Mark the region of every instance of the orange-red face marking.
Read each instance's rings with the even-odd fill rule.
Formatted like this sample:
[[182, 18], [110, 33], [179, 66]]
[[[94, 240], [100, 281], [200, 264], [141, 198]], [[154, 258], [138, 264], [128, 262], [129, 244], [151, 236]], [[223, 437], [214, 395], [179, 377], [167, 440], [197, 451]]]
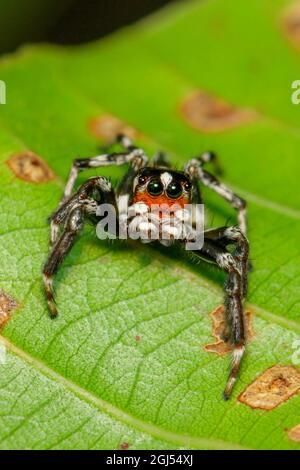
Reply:
[[168, 205], [166, 206], [171, 207], [174, 205], [178, 206], [182, 209], [186, 203], [187, 205], [189, 202], [188, 198], [183, 195], [176, 199], [168, 197], [165, 193], [159, 196], [152, 196], [146, 191], [137, 191], [135, 195], [134, 194], [133, 202], [135, 203], [142, 202], [148, 206], [155, 205]]
[[190, 189], [191, 185], [189, 180], [184, 173], [166, 170], [168, 169], [148, 168], [147, 167], [142, 170], [137, 179], [137, 183], [133, 197], [133, 203], [143, 203], [152, 211], [159, 211], [160, 217], [174, 214], [178, 210], [184, 208], [185, 205], [189, 203], [190, 197]]

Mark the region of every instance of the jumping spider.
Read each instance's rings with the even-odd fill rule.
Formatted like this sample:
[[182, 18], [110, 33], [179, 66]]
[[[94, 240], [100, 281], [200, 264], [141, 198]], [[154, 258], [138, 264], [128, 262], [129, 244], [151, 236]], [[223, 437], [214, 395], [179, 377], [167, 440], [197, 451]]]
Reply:
[[[225, 309], [228, 333], [226, 337], [233, 349], [231, 368], [224, 394], [225, 399], [229, 398], [236, 380], [245, 348], [245, 336], [243, 304], [247, 288], [248, 254], [248, 242], [246, 236], [246, 203], [212, 175], [203, 169], [206, 163], [213, 162], [217, 164], [215, 154], [208, 152], [189, 160], [182, 171], [171, 170], [164, 154], [159, 153], [154, 156], [151, 166], [146, 164], [148, 160], [143, 150], [134, 146], [128, 137], [121, 135], [116, 140], [124, 150], [119, 153], [107, 153], [90, 158], [74, 160], [63, 197], [57, 210], [51, 217], [51, 251], [43, 270], [43, 276], [48, 305], [52, 318], [58, 314], [55, 302], [53, 287], [53, 277], [81, 230], [86, 218], [97, 220], [97, 207], [104, 202], [113, 204], [116, 208], [120, 220], [123, 209], [129, 210], [137, 204], [147, 208], [153, 203], [164, 203], [168, 205], [176, 203], [182, 208], [187, 202], [194, 207], [202, 201], [198, 182], [215, 191], [237, 210], [238, 226], [225, 227], [204, 230], [204, 240], [201, 249], [193, 251], [193, 256], [215, 264], [228, 274], [225, 284]], [[79, 172], [83, 169], [128, 164], [129, 168], [114, 192], [108, 179], [100, 176], [90, 178], [73, 193], [73, 189]], [[182, 246], [186, 245], [188, 239], [182, 238], [171, 242]], [[160, 242], [166, 244], [161, 234]], [[191, 226], [193, 231], [193, 220]]]

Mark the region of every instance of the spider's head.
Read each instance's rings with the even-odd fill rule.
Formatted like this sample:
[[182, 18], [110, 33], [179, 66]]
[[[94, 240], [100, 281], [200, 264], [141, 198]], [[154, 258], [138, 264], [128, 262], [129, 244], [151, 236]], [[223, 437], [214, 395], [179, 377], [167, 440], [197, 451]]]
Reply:
[[153, 204], [160, 205], [165, 204], [170, 207], [174, 205], [182, 207], [190, 202], [191, 183], [189, 178], [185, 173], [177, 171], [173, 171], [163, 168], [144, 167], [138, 174], [134, 183], [134, 192], [133, 201], [134, 203], [141, 202], [149, 206]]

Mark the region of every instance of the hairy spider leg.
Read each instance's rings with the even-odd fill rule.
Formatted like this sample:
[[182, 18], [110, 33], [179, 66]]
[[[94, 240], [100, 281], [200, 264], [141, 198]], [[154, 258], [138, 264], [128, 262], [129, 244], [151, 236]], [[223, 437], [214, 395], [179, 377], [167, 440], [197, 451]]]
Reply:
[[72, 247], [84, 224], [84, 220], [88, 217], [95, 217], [100, 200], [109, 203], [116, 205], [114, 192], [109, 181], [103, 177], [95, 177], [89, 179], [79, 187], [78, 191], [63, 204], [58, 209], [53, 216], [53, 221], [57, 226], [63, 229], [51, 249], [50, 253], [43, 269], [43, 277], [46, 295], [47, 300], [51, 317], [56, 317], [58, 313], [55, 301], [53, 286], [53, 278], [58, 269], [65, 257]]
[[[46, 294], [51, 315], [56, 317], [57, 313], [53, 290], [53, 278], [64, 258], [71, 248], [84, 223], [85, 218], [95, 216], [99, 203], [109, 201], [120, 208], [120, 201], [126, 201], [127, 206], [132, 197], [134, 180], [140, 169], [146, 166], [147, 158], [142, 150], [134, 146], [131, 140], [125, 136], [119, 135], [116, 140], [123, 146], [126, 152], [99, 155], [92, 158], [75, 160], [73, 164], [65, 190], [64, 196], [58, 209], [52, 216], [51, 231], [51, 238], [53, 245], [43, 271]], [[203, 164], [210, 162], [216, 163], [216, 155], [210, 152], [206, 152], [200, 156], [189, 161], [184, 168], [191, 182], [191, 203], [196, 205], [202, 202], [198, 182], [201, 182], [219, 194], [238, 211], [238, 219], [240, 228], [234, 227], [223, 227], [204, 231], [204, 244], [200, 250], [188, 251], [196, 257], [214, 263], [227, 273], [227, 279], [225, 285], [225, 308], [228, 325], [228, 338], [233, 348], [231, 368], [224, 394], [227, 400], [230, 396], [235, 382], [237, 378], [242, 358], [245, 350], [245, 331], [244, 326], [243, 303], [247, 288], [248, 254], [248, 242], [245, 236], [246, 230], [246, 205], [245, 201], [220, 182], [211, 174], [203, 170]], [[116, 195], [118, 199], [117, 205], [114, 192], [109, 181], [102, 177], [91, 178], [85, 183], [72, 195], [73, 190], [79, 171], [88, 168], [94, 168], [111, 165], [120, 165], [130, 163], [129, 169], [117, 187]], [[154, 168], [169, 166], [164, 155], [157, 154], [153, 163]], [[233, 245], [233, 250], [228, 252], [227, 245]], [[190, 239], [181, 242], [187, 243]], [[197, 235], [195, 230], [195, 240]]]
[[[60, 206], [66, 202], [71, 195], [77, 178], [80, 171], [90, 168], [96, 168], [114, 165], [116, 166], [123, 165], [127, 163], [130, 163], [135, 172], [136, 171], [147, 163], [147, 159], [142, 149], [138, 149], [134, 147], [126, 153], [116, 153], [99, 155], [91, 158], [81, 159], [74, 160], [72, 165], [67, 183], [65, 187], [64, 195], [59, 205]], [[59, 228], [52, 215], [51, 219], [51, 230], [50, 241], [52, 246], [56, 242], [58, 235]]]
[[216, 153], [211, 151], [208, 151], [204, 152], [195, 158], [199, 160], [202, 164], [203, 165], [211, 162], [214, 167], [215, 173], [219, 176], [223, 175], [223, 171], [219, 161], [218, 157]]
[[[192, 256], [198, 258], [214, 263], [228, 274], [225, 284], [225, 297], [224, 301], [226, 318], [228, 327], [228, 340], [233, 347], [231, 368], [226, 386], [224, 392], [224, 398], [229, 399], [234, 385], [236, 381], [240, 367], [241, 361], [245, 351], [245, 334], [243, 304], [247, 289], [248, 259], [249, 247], [247, 239], [239, 228], [235, 227], [222, 227], [204, 231], [204, 243], [201, 250], [192, 251]], [[227, 249], [228, 245], [235, 246], [231, 254]]]
[[238, 216], [238, 224], [240, 229], [245, 236], [247, 233], [246, 208], [246, 201], [236, 194], [229, 188], [218, 180], [215, 176], [203, 169], [204, 164], [210, 161], [217, 161], [214, 153], [206, 152], [202, 156], [190, 159], [185, 166], [185, 170], [192, 178], [196, 178], [200, 182], [214, 191], [229, 203], [233, 208], [237, 210]]

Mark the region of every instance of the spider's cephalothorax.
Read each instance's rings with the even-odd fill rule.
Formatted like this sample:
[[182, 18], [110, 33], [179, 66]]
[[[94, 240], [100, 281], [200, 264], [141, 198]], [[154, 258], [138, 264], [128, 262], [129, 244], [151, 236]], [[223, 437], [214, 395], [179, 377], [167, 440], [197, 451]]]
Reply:
[[[117, 226], [117, 235], [125, 217], [128, 228], [139, 230], [141, 241], [149, 241], [153, 239], [142, 236], [149, 233], [157, 235], [155, 239], [166, 245], [173, 244], [186, 247], [190, 242], [199, 238], [199, 229], [194, 220], [198, 204], [202, 203], [199, 183], [209, 187], [221, 196], [237, 210], [238, 218], [238, 226], [224, 227], [202, 230], [203, 242], [200, 247], [192, 251], [194, 257], [214, 263], [228, 274], [225, 286], [225, 308], [228, 327], [226, 333], [228, 342], [232, 345], [233, 357], [231, 369], [224, 393], [224, 398], [229, 398], [237, 377], [242, 357], [245, 350], [245, 337], [243, 305], [247, 289], [248, 251], [248, 243], [246, 237], [246, 203], [204, 168], [205, 163], [211, 162], [217, 164], [215, 154], [208, 152], [188, 161], [183, 171], [175, 171], [170, 169], [163, 153], [156, 154], [150, 166], [143, 150], [134, 146], [128, 137], [119, 136], [117, 140], [122, 145], [124, 150], [118, 153], [108, 153], [85, 159], [77, 159], [73, 163], [63, 197], [58, 208], [51, 218], [51, 251], [43, 270], [45, 288], [49, 309], [52, 317], [58, 316], [54, 298], [53, 285], [53, 277], [64, 258], [71, 248], [86, 219], [98, 220], [100, 205], [104, 203], [113, 204], [118, 215]], [[123, 164], [129, 164], [129, 168], [115, 190], [107, 179], [101, 176], [90, 178], [74, 192], [73, 189], [79, 172], [84, 169]], [[153, 214], [150, 209], [154, 206], [159, 206], [159, 211]], [[186, 206], [192, 209], [186, 212]]]
[[[138, 231], [140, 240], [144, 243], [150, 242], [156, 239], [166, 246], [170, 245], [177, 239], [188, 239], [193, 237], [193, 220], [191, 212], [188, 210], [191, 199], [191, 189], [192, 185], [188, 175], [178, 171], [173, 171], [163, 167], [150, 167], [148, 166], [141, 169], [133, 180], [132, 195], [129, 199], [127, 230], [133, 229]], [[118, 204], [119, 213], [121, 218], [123, 212], [127, 213], [127, 205], [123, 208]]]
[[133, 203], [142, 202], [148, 205], [157, 204], [164, 204], [171, 206], [175, 204], [182, 207], [190, 202], [190, 195], [191, 185], [190, 178], [182, 172], [172, 171], [166, 168], [160, 168], [144, 167], [138, 174], [134, 181], [133, 188]]

